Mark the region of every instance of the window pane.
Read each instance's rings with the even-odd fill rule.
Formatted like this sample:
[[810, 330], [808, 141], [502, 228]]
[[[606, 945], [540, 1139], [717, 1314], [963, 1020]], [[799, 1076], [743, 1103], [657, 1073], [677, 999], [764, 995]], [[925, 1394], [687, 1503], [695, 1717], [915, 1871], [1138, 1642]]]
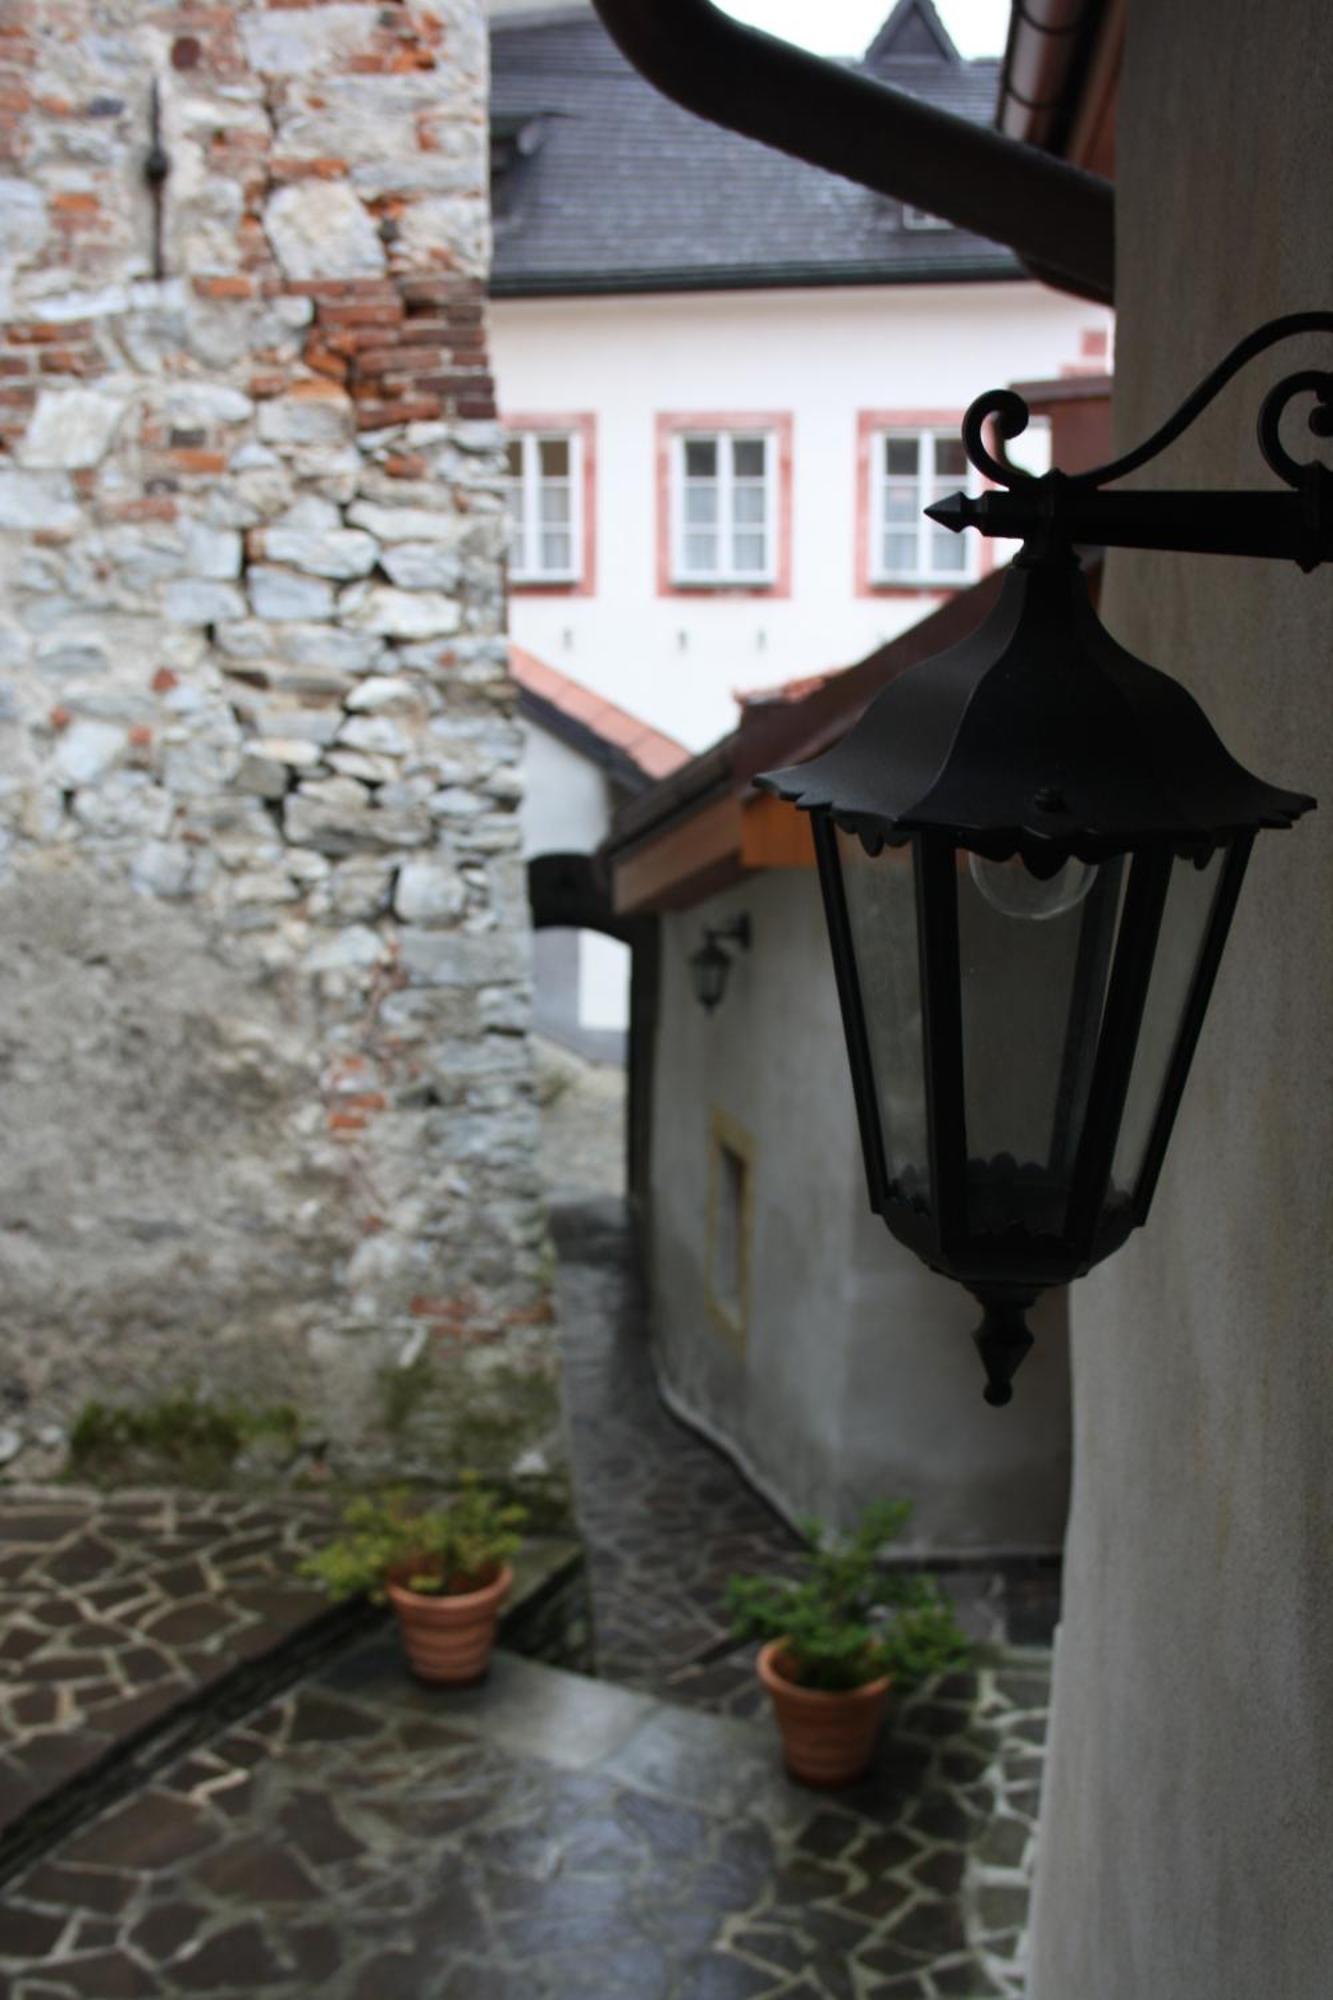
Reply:
[[687, 477], [715, 478], [717, 471], [717, 440], [692, 438], [684, 441], [684, 461]]
[[887, 849], [872, 859], [857, 838], [839, 831], [836, 836], [889, 1176], [902, 1195], [928, 1197], [928, 1157], [924, 1062], [914, 878], [910, 847]]
[[685, 520], [688, 525], [702, 527], [711, 526], [716, 522], [718, 513], [718, 492], [715, 485], [692, 483], [686, 486], [684, 497]]
[[919, 442], [916, 438], [904, 437], [890, 437], [885, 440], [885, 466], [888, 473], [915, 476], [918, 470], [919, 452]]
[[506, 454], [507, 466], [510, 477], [515, 478], [521, 478], [523, 467], [523, 445], [521, 439], [511, 439], [506, 446]]
[[545, 476], [567, 476], [570, 469], [570, 447], [568, 438], [542, 438], [539, 442], [539, 460], [541, 473]]
[[966, 477], [967, 467], [966, 455], [961, 439], [943, 433], [935, 437], [935, 471], [938, 479], [952, 481]]
[[569, 486], [562, 484], [555, 485], [547, 483], [542, 485], [539, 495], [539, 505], [540, 517], [544, 525], [563, 526], [569, 523], [571, 516], [571, 499]]
[[764, 439], [735, 439], [733, 443], [733, 467], [736, 477], [763, 477], [765, 472], [766, 449]]
[[571, 565], [571, 538], [566, 530], [544, 530], [541, 536], [542, 566], [545, 573], [569, 571]]
[[765, 566], [765, 548], [766, 538], [762, 532], [739, 531], [733, 536], [734, 562], [737, 571], [743, 573], [761, 573]]
[[964, 537], [943, 529], [933, 528], [930, 537], [930, 562], [932, 570], [939, 573], [962, 573], [966, 570], [968, 550]]
[[684, 537], [684, 570], [690, 574], [713, 574], [716, 569], [717, 538], [713, 531], [688, 531]]
[[733, 490], [733, 520], [737, 526], [762, 526], [766, 518], [766, 488], [761, 484], [745, 484], [735, 486]]
[[1123, 868], [1119, 857], [1097, 867], [1072, 859], [1049, 881], [1034, 876], [1017, 857], [1002, 862], [960, 854], [957, 874], [969, 1224], [973, 1230], [997, 1234], [1016, 1224], [1037, 1235], [1057, 1235], [1064, 1223], [1071, 1173], [1083, 1132], [1092, 1068], [1117, 937]]
[[1130, 1197], [1136, 1186], [1214, 903], [1226, 850], [1219, 847], [1201, 868], [1188, 858], [1177, 858], [1174, 862], [1113, 1164], [1112, 1190]]
[[888, 486], [885, 490], [884, 500], [885, 520], [887, 524], [914, 524], [919, 510], [918, 490], [914, 487]]
[[914, 574], [918, 567], [916, 533], [889, 532], [884, 539], [884, 567], [887, 572], [898, 574]]

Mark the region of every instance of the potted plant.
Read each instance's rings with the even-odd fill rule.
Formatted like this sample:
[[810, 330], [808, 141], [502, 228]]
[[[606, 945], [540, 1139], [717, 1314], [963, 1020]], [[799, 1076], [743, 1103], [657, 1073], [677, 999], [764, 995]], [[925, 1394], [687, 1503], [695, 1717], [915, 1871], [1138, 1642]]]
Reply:
[[526, 1510], [486, 1489], [475, 1473], [465, 1473], [452, 1500], [426, 1506], [420, 1496], [404, 1490], [353, 1499], [344, 1511], [342, 1535], [302, 1564], [302, 1573], [317, 1579], [335, 1600], [361, 1594], [392, 1604], [411, 1669], [423, 1681], [458, 1685], [476, 1681], [487, 1672], [500, 1609], [514, 1578], [507, 1559], [519, 1548]]
[[863, 1774], [871, 1759], [892, 1684], [903, 1689], [968, 1657], [970, 1647], [933, 1578], [883, 1568], [878, 1559], [884, 1544], [900, 1535], [910, 1513], [909, 1502], [883, 1502], [869, 1508], [852, 1534], [839, 1538], [816, 1522], [802, 1524], [809, 1541], [802, 1575], [796, 1580], [733, 1576], [728, 1587], [728, 1603], [737, 1636], [766, 1640], [757, 1660], [759, 1677], [772, 1699], [788, 1773], [806, 1785], [826, 1787], [848, 1784]]

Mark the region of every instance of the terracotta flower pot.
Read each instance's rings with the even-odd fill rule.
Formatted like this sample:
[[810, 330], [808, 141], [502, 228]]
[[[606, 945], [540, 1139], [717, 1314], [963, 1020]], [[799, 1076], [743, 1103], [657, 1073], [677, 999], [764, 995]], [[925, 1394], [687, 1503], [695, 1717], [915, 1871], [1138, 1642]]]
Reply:
[[513, 1583], [513, 1570], [506, 1564], [492, 1581], [476, 1590], [456, 1594], [433, 1595], [416, 1592], [391, 1581], [385, 1587], [397, 1617], [404, 1647], [413, 1673], [424, 1682], [460, 1685], [482, 1679], [489, 1665], [500, 1609]]
[[884, 1714], [891, 1682], [887, 1675], [847, 1692], [832, 1692], [801, 1687], [783, 1673], [785, 1654], [782, 1640], [774, 1640], [763, 1646], [757, 1661], [758, 1676], [772, 1699], [783, 1748], [784, 1762], [790, 1775], [805, 1785], [824, 1788], [849, 1784], [864, 1774], [871, 1760]]

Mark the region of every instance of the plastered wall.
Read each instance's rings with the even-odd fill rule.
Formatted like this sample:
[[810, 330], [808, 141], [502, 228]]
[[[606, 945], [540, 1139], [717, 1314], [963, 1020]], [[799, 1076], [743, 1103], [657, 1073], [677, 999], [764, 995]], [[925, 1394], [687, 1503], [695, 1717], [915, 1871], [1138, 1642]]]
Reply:
[[[1333, 1976], [1333, 1785], [1333, 1616], [1329, 1438], [1333, 1433], [1333, 870], [1333, 580], [1275, 564], [1197, 557], [1112, 556], [1102, 605], [1117, 636], [1185, 679], [1210, 710], [1230, 748], [1267, 778], [1319, 794], [1322, 810], [1291, 833], [1261, 837], [1149, 1227], [1073, 1296], [1076, 1474], [1034, 1915], [1033, 2000], [1322, 2000]], [[1333, 239], [1327, 112], [1333, 87], [1333, 24], [1322, 0], [1255, 9], [1241, 0], [1132, 1], [1121, 98], [1117, 422], [1121, 448], [1147, 434], [1233, 341], [1274, 313], [1330, 303]], [[1155, 475], [1162, 484], [1265, 484], [1252, 427], [1263, 392], [1285, 369], [1331, 358], [1328, 340], [1256, 366]]]

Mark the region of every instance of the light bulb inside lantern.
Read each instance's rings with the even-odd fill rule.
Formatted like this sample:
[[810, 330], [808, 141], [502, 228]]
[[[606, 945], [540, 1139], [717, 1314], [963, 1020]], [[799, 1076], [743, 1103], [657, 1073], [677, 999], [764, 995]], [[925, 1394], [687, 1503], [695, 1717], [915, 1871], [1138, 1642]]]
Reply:
[[1004, 915], [1032, 921], [1046, 921], [1062, 915], [1076, 907], [1088, 895], [1098, 871], [1096, 865], [1071, 857], [1055, 874], [1043, 879], [1032, 873], [1017, 855], [998, 862], [972, 852], [968, 858], [969, 875], [988, 904]]

